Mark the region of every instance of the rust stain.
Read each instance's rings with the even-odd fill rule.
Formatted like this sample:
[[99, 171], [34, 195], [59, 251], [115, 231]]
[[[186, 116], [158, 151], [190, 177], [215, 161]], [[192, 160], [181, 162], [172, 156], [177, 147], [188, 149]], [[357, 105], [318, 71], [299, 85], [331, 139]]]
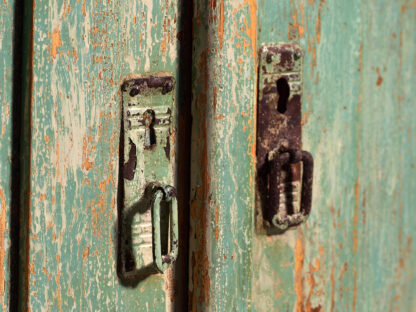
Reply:
[[90, 246], [89, 246], [85, 248], [83, 253], [82, 256], [84, 261], [86, 261], [88, 259], [90, 250]]
[[192, 280], [193, 284], [196, 289], [192, 290], [190, 294], [192, 310], [197, 312], [197, 303], [202, 303], [207, 307], [210, 299], [210, 278], [209, 274], [210, 262], [208, 256], [207, 244], [208, 236], [208, 224], [207, 219], [208, 211], [209, 193], [211, 181], [210, 175], [208, 171], [208, 145], [206, 111], [208, 108], [208, 104], [206, 92], [208, 91], [209, 75], [207, 65], [206, 51], [201, 53], [200, 71], [204, 81], [203, 86], [203, 90], [196, 101], [198, 108], [198, 119], [201, 126], [201, 136], [197, 143], [199, 147], [198, 160], [200, 164], [200, 174], [201, 185], [196, 188], [196, 197], [191, 203], [191, 215], [195, 223], [194, 231], [195, 233], [195, 241], [200, 242], [192, 252], [191, 258], [193, 267], [192, 276]]
[[380, 86], [382, 84], [383, 80], [382, 76], [380, 74], [380, 70], [377, 66], [376, 71], [376, 72], [378, 76], [376, 83], [377, 86]]
[[319, 311], [321, 310], [321, 306], [319, 305], [315, 307], [312, 307], [311, 300], [313, 293], [314, 295], [314, 290], [317, 285], [318, 287], [318, 283], [316, 282], [314, 274], [320, 271], [320, 261], [317, 257], [317, 259], [315, 259], [315, 265], [314, 267], [311, 263], [309, 266], [309, 272], [308, 283], [310, 287], [308, 296], [306, 302], [306, 311], [309, 312], [315, 311]]
[[203, 129], [204, 137], [204, 146], [202, 170], [202, 177], [203, 185], [201, 189], [199, 190], [201, 194], [198, 196], [201, 200], [201, 208], [200, 206], [201, 214], [200, 224], [201, 232], [201, 239], [197, 241], [202, 242], [199, 254], [200, 259], [196, 267], [200, 273], [196, 275], [199, 275], [200, 283], [200, 293], [198, 298], [198, 302], [208, 304], [210, 296], [210, 290], [209, 263], [207, 251], [207, 230], [208, 226], [206, 218], [207, 218], [207, 202], [210, 185], [210, 177], [208, 171], [208, 158], [207, 143], [206, 126], [204, 121], [204, 131]]
[[[359, 218], [359, 183], [358, 178], [355, 185], [355, 201], [354, 210], [353, 229], [353, 247], [354, 253], [356, 253], [358, 248], [358, 236], [357, 229]], [[357, 161], [359, 165], [359, 160], [357, 160]]]
[[3, 301], [3, 306], [4, 304], [4, 293], [5, 281], [4, 270], [5, 251], [4, 244], [4, 234], [5, 236], [7, 230], [6, 227], [6, 212], [7, 208], [6, 201], [3, 189], [1, 187], [0, 190], [0, 199], [1, 203], [0, 222], [0, 297], [1, 297]]
[[53, 222], [51, 221], [49, 221], [46, 227], [46, 229], [47, 231], [53, 227]]
[[304, 289], [303, 280], [303, 271], [305, 252], [303, 243], [304, 235], [302, 231], [301, 231], [296, 239], [296, 243], [294, 252], [295, 260], [295, 281], [294, 285], [296, 296], [297, 294], [296, 311], [299, 312], [304, 311], [304, 298], [303, 293]]
[[335, 304], [335, 252], [333, 248], [332, 253], [332, 262], [330, 275], [331, 293], [331, 305], [330, 310], [331, 312], [334, 310]]
[[219, 18], [217, 34], [219, 39], [220, 49], [221, 51], [223, 47], [224, 23], [225, 20], [224, 15], [224, 4], [223, 0], [221, 0], [219, 7]]
[[304, 36], [305, 31], [304, 14], [304, 0], [302, 0], [302, 2], [299, 6], [300, 15], [302, 16], [299, 24], [298, 19], [298, 13], [296, 9], [293, 10], [293, 12], [292, 16], [293, 22], [291, 25], [293, 27], [289, 27], [289, 36], [288, 34], [289, 39], [294, 39], [291, 28], [297, 29], [296, 30], [299, 38], [303, 38]]
[[[254, 65], [256, 69], [257, 67], [257, 1], [255, 0], [247, 0], [246, 3], [248, 3], [249, 7], [250, 17], [250, 26], [249, 28], [248, 26], [246, 31], [248, 36], [251, 40], [251, 54], [254, 60]], [[257, 89], [256, 92], [255, 94], [257, 94]]]
[[73, 61], [74, 60], [73, 62], [76, 63], [78, 59], [78, 54], [76, 50], [75, 49], [74, 47], [72, 50]]
[[312, 57], [311, 68], [313, 68], [317, 66], [316, 53], [316, 49], [315, 38], [313, 38], [312, 41]]
[[111, 184], [113, 181], [113, 165], [114, 164], [110, 163], [109, 168], [110, 173], [108, 174], [107, 178], [99, 183], [99, 189], [104, 193], [106, 189], [106, 186]]
[[161, 50], [162, 52], [166, 52], [167, 39], [165, 38], [164, 38], [161, 44]]
[[[5, 112], [4, 116], [9, 117], [10, 113], [10, 110], [8, 102], [4, 107]], [[3, 123], [1, 133], [2, 137], [5, 133], [6, 129], [6, 123]]]
[[59, 27], [58, 25], [53, 31], [52, 33], [52, 37], [50, 53], [53, 61], [56, 57], [57, 53], [57, 48], [61, 47], [62, 45], [62, 44]]
[[339, 278], [340, 280], [343, 279], [344, 276], [346, 271], [347, 271], [348, 265], [348, 263], [344, 263], [340, 273], [340, 277]]
[[356, 269], [354, 269], [353, 278], [354, 282], [353, 280], [354, 287], [353, 290], [353, 311], [356, 311], [357, 295], [357, 274]]
[[[249, 28], [246, 23], [246, 32], [248, 36], [251, 40], [251, 55], [253, 59], [254, 63], [254, 68], [257, 68], [257, 62], [258, 64], [257, 55], [257, 0], [247, 0], [249, 7], [250, 20], [250, 24]], [[257, 117], [256, 115], [257, 111], [257, 101], [255, 100], [253, 109], [254, 113], [254, 123], [253, 119], [249, 118], [248, 123], [249, 126], [252, 126], [253, 131], [249, 131], [249, 135], [248, 139], [250, 143], [250, 151], [249, 151], [251, 158], [251, 165], [254, 169], [256, 161], [256, 141]], [[256, 82], [254, 90], [253, 98], [257, 100], [257, 83]], [[254, 180], [252, 175], [250, 175], [250, 187], [254, 186]]]
[[321, 31], [321, 10], [323, 5], [322, 4], [322, 0], [319, 5], [317, 18], [316, 23], [315, 29], [316, 33], [316, 39], [318, 44], [320, 43]]
[[[95, 145], [90, 149], [88, 148], [88, 144], [87, 139], [85, 136], [83, 139], [83, 148], [82, 157], [83, 161], [82, 163], [82, 167], [88, 171], [89, 170], [93, 167], [93, 162], [89, 160], [89, 154], [95, 149]], [[88, 141], [91, 141], [91, 137], [90, 138], [89, 136]]]

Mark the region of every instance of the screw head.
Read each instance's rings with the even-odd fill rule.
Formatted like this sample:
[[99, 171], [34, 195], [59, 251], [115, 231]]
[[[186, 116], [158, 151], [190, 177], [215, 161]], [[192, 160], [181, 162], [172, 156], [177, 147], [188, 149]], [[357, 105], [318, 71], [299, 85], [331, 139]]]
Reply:
[[162, 90], [162, 94], [165, 94], [170, 92], [171, 90], [172, 92], [173, 86], [173, 82], [171, 80], [167, 80], [169, 81], [166, 81], [164, 85]]
[[300, 59], [302, 55], [300, 51], [295, 51], [294, 55], [294, 59], [296, 60]]
[[129, 95], [132, 97], [133, 97], [140, 93], [140, 91], [139, 86], [135, 85], [130, 91]]

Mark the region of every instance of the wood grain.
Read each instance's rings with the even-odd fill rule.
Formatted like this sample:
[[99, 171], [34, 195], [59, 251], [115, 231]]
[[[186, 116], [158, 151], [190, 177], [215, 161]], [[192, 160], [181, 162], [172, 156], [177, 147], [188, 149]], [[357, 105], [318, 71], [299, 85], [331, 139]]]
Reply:
[[31, 153], [31, 184], [29, 218], [29, 249], [28, 308], [32, 311], [160, 311], [170, 310], [173, 300], [173, 272], [153, 276], [134, 286], [124, 285], [117, 275], [117, 195], [121, 97], [119, 84], [127, 75], [154, 72], [170, 72], [177, 76], [178, 64], [179, 3], [175, 1], [65, 1], [34, 1], [33, 12], [33, 85], [31, 97], [32, 134]]
[[414, 264], [416, 260], [414, 227], [416, 220], [415, 208], [416, 154], [416, 131], [412, 116], [416, 115], [415, 89], [416, 55], [416, 5], [410, 1], [308, 1], [301, 0], [287, 2], [261, 1], [259, 7], [259, 44], [283, 41], [297, 41], [305, 50], [303, 116], [303, 147], [314, 155], [315, 163], [313, 209], [307, 224], [292, 232], [273, 238], [257, 235], [254, 244], [254, 261], [253, 302], [256, 311], [276, 310], [319, 311], [410, 311], [416, 309], [416, 302], [413, 295], [416, 290]]
[[9, 311], [9, 276], [10, 246], [11, 242], [10, 237], [11, 189], [10, 187], [11, 179], [12, 137], [12, 110], [13, 88], [13, 30], [14, 24], [13, 22], [15, 3], [14, 1], [3, 1], [0, 5], [0, 103], [1, 110], [0, 113], [0, 311]]

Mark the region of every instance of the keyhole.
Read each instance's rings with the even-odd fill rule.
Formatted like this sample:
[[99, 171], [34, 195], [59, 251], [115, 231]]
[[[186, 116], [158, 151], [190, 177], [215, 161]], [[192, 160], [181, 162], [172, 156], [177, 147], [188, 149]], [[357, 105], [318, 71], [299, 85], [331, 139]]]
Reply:
[[287, 108], [287, 104], [290, 94], [290, 87], [286, 79], [285, 78], [281, 78], [276, 81], [277, 91], [279, 96], [277, 108], [278, 112], [282, 113], [282, 114], [286, 112]]
[[155, 119], [155, 115], [154, 111], [149, 109], [145, 111], [144, 115], [145, 131], [145, 147], [149, 148], [156, 144], [156, 136], [155, 131], [153, 127], [154, 119]]

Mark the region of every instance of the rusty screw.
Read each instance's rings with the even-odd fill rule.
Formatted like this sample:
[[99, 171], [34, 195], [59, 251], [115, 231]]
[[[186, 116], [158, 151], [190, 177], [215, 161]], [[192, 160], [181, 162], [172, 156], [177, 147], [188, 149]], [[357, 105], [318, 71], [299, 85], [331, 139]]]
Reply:
[[162, 90], [162, 94], [165, 94], [171, 91], [172, 91], [173, 87], [173, 84], [171, 80], [168, 80], [164, 85]]
[[133, 97], [140, 93], [140, 91], [139, 86], [135, 85], [130, 91], [129, 95], [132, 97]]

